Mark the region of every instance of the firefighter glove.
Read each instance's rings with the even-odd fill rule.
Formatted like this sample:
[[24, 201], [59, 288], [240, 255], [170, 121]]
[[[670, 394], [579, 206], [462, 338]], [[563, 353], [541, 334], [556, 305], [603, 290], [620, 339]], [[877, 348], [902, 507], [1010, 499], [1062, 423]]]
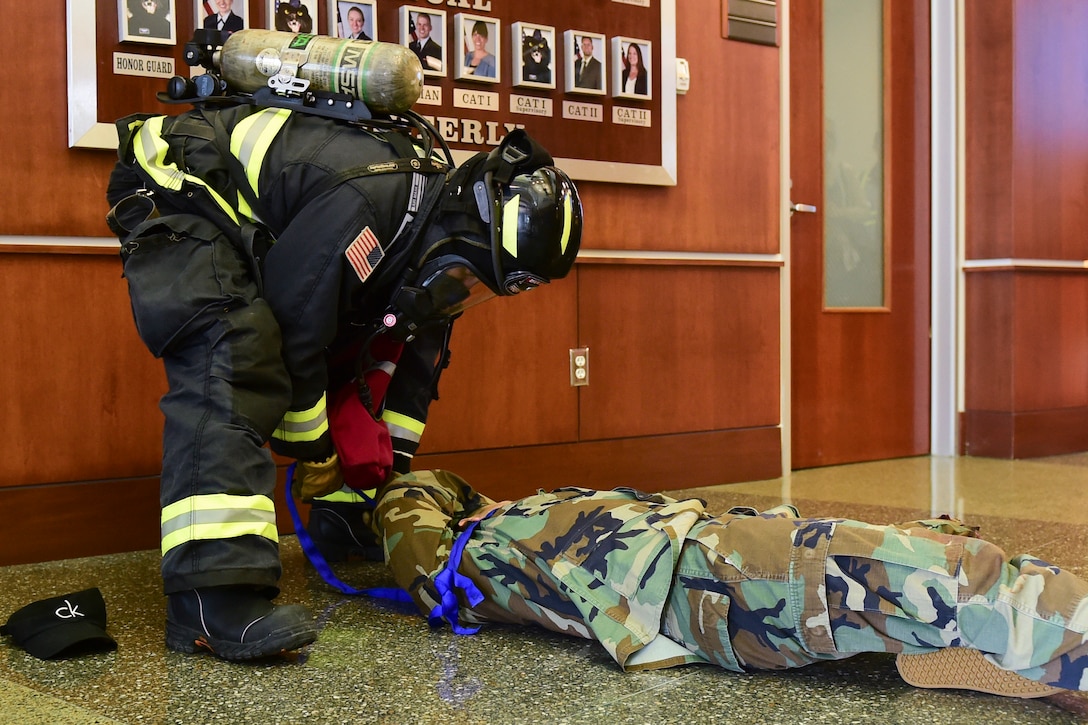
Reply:
[[294, 495], [304, 502], [308, 502], [315, 498], [329, 495], [339, 490], [344, 484], [338, 457], [334, 452], [329, 458], [323, 461], [299, 461], [292, 485]]

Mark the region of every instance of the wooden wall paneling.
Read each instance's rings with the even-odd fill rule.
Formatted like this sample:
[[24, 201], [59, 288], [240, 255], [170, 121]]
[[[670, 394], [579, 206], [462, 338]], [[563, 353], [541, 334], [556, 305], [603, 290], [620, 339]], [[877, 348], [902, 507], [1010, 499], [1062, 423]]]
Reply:
[[578, 185], [587, 211], [584, 247], [605, 249], [670, 250], [773, 254], [779, 252], [779, 67], [778, 48], [722, 40], [717, 22], [721, 11], [718, 0], [685, 0], [677, 3], [677, 53], [690, 61], [692, 79], [690, 91], [677, 99], [678, 182], [676, 187], [644, 187], [591, 183]]
[[573, 441], [577, 439], [578, 398], [569, 378], [569, 349], [578, 346], [577, 299], [579, 267], [570, 276], [528, 293], [489, 301], [467, 311], [454, 325], [450, 367], [444, 372], [439, 385], [440, 398], [432, 404], [421, 452], [451, 451]]
[[[1021, 271], [1014, 275], [1013, 302], [1015, 312], [1012, 335], [1013, 367], [1013, 389], [1012, 410], [1018, 412], [1047, 410], [1088, 406], [1088, 272], [1071, 271]], [[1088, 429], [1084, 434], [1088, 444]]]
[[1088, 184], [1088, 45], [1083, 43], [1088, 23], [1088, 4], [1078, 0], [1054, 0], [1044, 3], [1017, 1], [1012, 49], [1015, 54], [1015, 75], [1013, 87], [1015, 228], [1014, 257], [1032, 259], [1088, 259], [1088, 206], [1082, 201]]
[[669, 489], [771, 479], [781, 476], [781, 437], [777, 425], [751, 428], [525, 447], [416, 456], [416, 468], [440, 468], [456, 472], [481, 491], [498, 500], [529, 495], [539, 489], [550, 490], [561, 486], [576, 485], [602, 490], [628, 485], [651, 493]]
[[966, 410], [1011, 411], [1013, 407], [1013, 334], [1015, 295], [1015, 280], [1013, 271], [979, 271], [969, 272], [965, 277], [965, 349], [964, 353], [965, 377], [964, 405]]
[[965, 255], [968, 260], [1013, 257], [1013, 225], [1016, 208], [1013, 197], [1013, 144], [1014, 140], [1013, 111], [1014, 85], [1013, 0], [993, 0], [986, 3], [965, 3], [965, 147], [965, 220], [966, 232]]
[[779, 419], [779, 267], [734, 267], [592, 265], [579, 270], [579, 340], [590, 349], [590, 383], [581, 389], [580, 440], [778, 425]]
[[0, 339], [5, 340], [5, 363], [0, 368], [0, 399], [4, 400], [3, 432], [0, 436], [0, 486], [158, 474], [162, 420], [156, 404], [166, 385], [160, 362], [154, 359], [136, 335], [119, 258], [114, 255], [0, 254], [0, 306], [6, 311], [0, 320]]
[[19, 3], [5, 4], [5, 20], [15, 28], [34, 29], [19, 34], [17, 56], [26, 62], [9, 62], [0, 66], [0, 84], [7, 89], [4, 98], [8, 104], [23, 103], [19, 111], [5, 114], [3, 135], [4, 143], [0, 143], [0, 193], [6, 202], [0, 206], [0, 235], [109, 236], [104, 220], [106, 209], [104, 195], [113, 153], [82, 150], [71, 151], [67, 147], [67, 97], [64, 4], [57, 2], [43, 15], [43, 6]]
[[0, 487], [0, 508], [3, 512], [4, 537], [0, 537], [0, 566], [47, 561], [158, 548], [160, 514], [158, 494], [158, 476], [151, 478], [117, 479], [41, 486]]
[[976, 270], [967, 275], [965, 406], [961, 429], [962, 452], [969, 455], [1021, 458], [1088, 450], [1088, 333], [1088, 274], [1077, 270], [1038, 271], [1006, 270]]
[[[160, 548], [160, 528], [159, 478], [155, 476], [122, 479], [88, 480], [52, 485], [0, 487], [0, 509], [3, 513], [4, 536], [0, 538], [0, 566], [29, 563]], [[277, 469], [277, 483], [274, 494], [278, 531], [284, 535], [294, 533], [294, 526], [286, 505], [286, 469], [282, 466]], [[308, 521], [309, 505], [299, 504], [299, 513], [304, 523]]]

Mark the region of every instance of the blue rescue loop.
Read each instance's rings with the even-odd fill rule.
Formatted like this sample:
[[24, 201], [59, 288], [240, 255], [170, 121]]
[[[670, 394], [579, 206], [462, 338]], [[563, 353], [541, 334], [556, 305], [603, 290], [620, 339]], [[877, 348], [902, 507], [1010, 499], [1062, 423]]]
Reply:
[[[435, 578], [433, 582], [441, 601], [433, 608], [428, 617], [429, 624], [433, 627], [439, 626], [443, 620], [449, 622], [454, 633], [461, 635], [472, 635], [478, 632], [480, 627], [471, 627], [460, 625], [458, 621], [459, 602], [458, 593], [463, 593], [470, 606], [475, 606], [483, 601], [484, 597], [471, 579], [457, 571], [465, 547], [467, 543], [480, 521], [474, 521], [458, 535], [451, 550], [446, 566]], [[489, 517], [496, 512], [492, 510], [484, 518]]]
[[401, 589], [389, 587], [378, 587], [361, 589], [350, 586], [337, 577], [312, 540], [301, 519], [292, 492], [292, 482], [296, 466], [293, 462], [287, 469], [286, 480], [286, 499], [300, 545], [305, 555], [326, 583], [349, 596], [366, 596], [398, 602], [412, 604], [413, 601], [409, 593]]

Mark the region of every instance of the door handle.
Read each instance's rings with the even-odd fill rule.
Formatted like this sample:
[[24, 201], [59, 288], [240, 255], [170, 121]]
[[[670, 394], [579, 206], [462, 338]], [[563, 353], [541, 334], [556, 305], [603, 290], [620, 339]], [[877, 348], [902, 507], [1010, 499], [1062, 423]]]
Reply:
[[791, 215], [795, 212], [812, 213], [816, 213], [818, 208], [814, 205], [796, 203], [790, 202], [790, 209]]

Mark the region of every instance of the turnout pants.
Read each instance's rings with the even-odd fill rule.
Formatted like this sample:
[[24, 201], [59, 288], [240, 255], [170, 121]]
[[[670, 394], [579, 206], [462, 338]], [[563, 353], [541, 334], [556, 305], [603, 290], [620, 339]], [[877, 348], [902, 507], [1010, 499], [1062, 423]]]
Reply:
[[969, 647], [982, 651], [992, 663], [1033, 680], [1068, 689], [1088, 689], [1088, 584], [1072, 574], [1026, 555], [1007, 560], [1003, 550], [983, 540], [910, 526], [877, 526], [845, 520], [778, 518], [765, 515], [713, 519], [693, 526], [684, 544], [665, 616], [663, 633], [707, 661], [735, 671], [790, 668], [864, 652], [922, 653], [945, 647]]
[[290, 381], [280, 355], [280, 331], [268, 305], [260, 296], [250, 263], [213, 223], [197, 216], [173, 215], [145, 221], [123, 240], [122, 255], [136, 326], [148, 349], [164, 363], [169, 389], [159, 403], [165, 418], [161, 483], [162, 574], [166, 593], [199, 587], [240, 584], [275, 588], [281, 572], [273, 494], [277, 476], [270, 453], [263, 446], [290, 404]]

